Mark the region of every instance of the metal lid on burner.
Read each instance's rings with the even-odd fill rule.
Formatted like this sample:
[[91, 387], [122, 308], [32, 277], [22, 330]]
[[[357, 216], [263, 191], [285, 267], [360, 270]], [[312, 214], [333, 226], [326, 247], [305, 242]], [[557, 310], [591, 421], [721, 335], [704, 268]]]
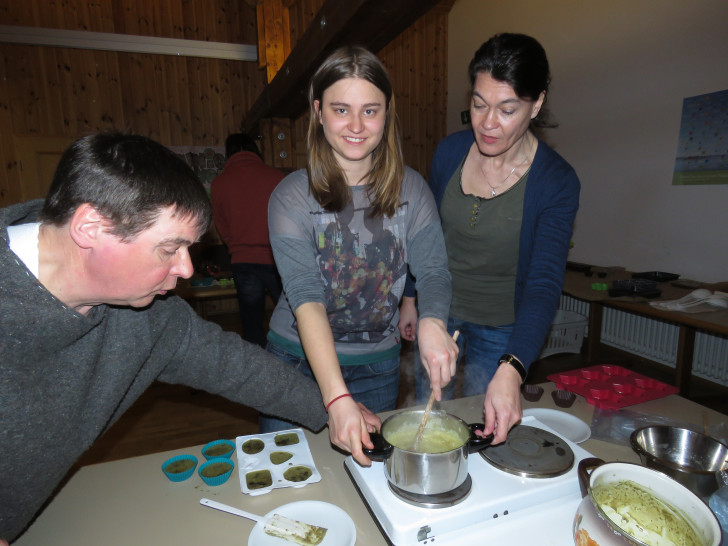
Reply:
[[502, 444], [490, 447], [479, 452], [481, 456], [492, 465], [506, 472], [524, 477], [537, 478], [547, 478], [561, 475], [569, 471], [573, 465], [575, 457], [573, 452], [567, 443], [561, 438], [545, 430], [524, 425], [518, 425], [509, 431], [506, 441]]

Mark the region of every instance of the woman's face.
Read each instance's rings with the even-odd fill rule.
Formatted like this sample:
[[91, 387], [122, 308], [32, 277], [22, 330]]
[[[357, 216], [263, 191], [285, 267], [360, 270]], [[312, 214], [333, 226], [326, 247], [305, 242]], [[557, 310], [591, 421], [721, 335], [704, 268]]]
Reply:
[[546, 94], [542, 93], [537, 101], [525, 100], [518, 97], [510, 84], [494, 79], [489, 73], [481, 72], [477, 75], [474, 86], [470, 110], [471, 114], [471, 122], [479, 151], [484, 155], [495, 156], [505, 153], [524, 136], [528, 129], [531, 119], [537, 115], [543, 103]]
[[314, 100], [314, 108], [323, 127], [324, 134], [341, 168], [346, 171], [350, 168], [358, 170], [363, 168], [368, 169], [371, 163], [371, 155], [382, 140], [387, 113], [387, 106], [385, 94], [371, 83], [360, 78], [346, 78], [338, 81], [324, 91], [321, 101]]

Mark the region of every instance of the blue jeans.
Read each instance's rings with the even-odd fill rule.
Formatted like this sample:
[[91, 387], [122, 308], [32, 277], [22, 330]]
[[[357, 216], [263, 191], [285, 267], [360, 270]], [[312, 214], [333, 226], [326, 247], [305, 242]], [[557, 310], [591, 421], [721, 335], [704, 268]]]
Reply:
[[231, 267], [237, 294], [240, 315], [242, 326], [242, 336], [244, 340], [266, 347], [266, 333], [263, 327], [266, 290], [275, 304], [278, 300], [282, 291], [281, 281], [275, 266], [268, 264], [240, 263], [232, 263]]
[[[400, 359], [399, 357], [370, 364], [342, 366], [341, 370], [347, 387], [355, 400], [362, 403], [372, 412], [377, 413], [396, 409], [399, 387], [399, 375]], [[292, 354], [269, 342], [266, 347], [268, 351], [299, 370], [303, 375], [314, 379], [313, 373], [307, 359]], [[259, 418], [259, 433], [265, 433], [299, 427], [299, 425], [261, 414]]]
[[[463, 374], [463, 396], [484, 394], [490, 381], [498, 366], [498, 360], [505, 351], [506, 346], [513, 329], [512, 325], [494, 327], [481, 325], [449, 317], [447, 328], [451, 335], [458, 329], [460, 333], [457, 343], [460, 351], [457, 374]], [[418, 404], [426, 403], [431, 391], [429, 377], [421, 362], [417, 343], [415, 343], [415, 380], [416, 400]], [[454, 395], [455, 378], [443, 389], [443, 400], [452, 399]]]

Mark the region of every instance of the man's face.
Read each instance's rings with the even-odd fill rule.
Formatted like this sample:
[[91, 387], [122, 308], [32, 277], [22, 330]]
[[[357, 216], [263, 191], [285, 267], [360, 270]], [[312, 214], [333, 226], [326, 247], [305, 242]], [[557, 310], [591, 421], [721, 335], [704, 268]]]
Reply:
[[89, 264], [93, 278], [99, 282], [104, 301], [98, 303], [137, 307], [142, 307], [150, 304], [156, 295], [162, 295], [175, 288], [178, 277], [188, 278], [194, 273], [189, 253], [189, 246], [195, 242], [200, 235], [194, 218], [173, 217], [174, 208], [170, 207], [163, 210], [155, 223], [149, 228], [138, 234], [132, 241], [124, 242], [118, 237], [105, 230]]

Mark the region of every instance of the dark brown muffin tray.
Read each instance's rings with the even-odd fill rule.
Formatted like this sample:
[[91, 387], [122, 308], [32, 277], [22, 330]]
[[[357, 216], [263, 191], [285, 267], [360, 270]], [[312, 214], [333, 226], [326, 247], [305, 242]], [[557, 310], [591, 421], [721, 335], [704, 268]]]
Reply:
[[617, 409], [674, 394], [678, 392], [678, 388], [631, 371], [620, 366], [609, 364], [602, 364], [585, 368], [552, 374], [547, 376], [558, 388], [584, 396], [588, 403], [603, 409]]

